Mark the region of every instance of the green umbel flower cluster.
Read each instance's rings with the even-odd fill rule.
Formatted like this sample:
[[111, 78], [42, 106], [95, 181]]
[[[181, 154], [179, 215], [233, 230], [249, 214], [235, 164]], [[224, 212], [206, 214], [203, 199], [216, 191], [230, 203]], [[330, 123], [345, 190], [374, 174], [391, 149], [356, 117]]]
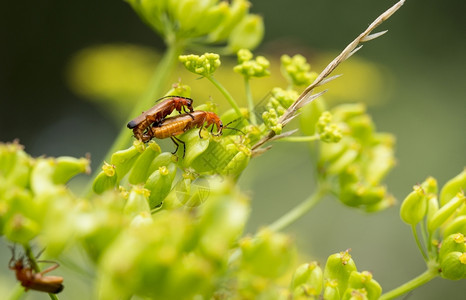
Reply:
[[[394, 138], [391, 134], [375, 132], [375, 127], [370, 117], [366, 114], [364, 104], [352, 104], [340, 105], [326, 112], [322, 103], [316, 102], [304, 108], [301, 123], [304, 132], [311, 134], [321, 133], [321, 138], [335, 141], [341, 138], [338, 143], [320, 143], [319, 156], [320, 176], [331, 182], [332, 192], [336, 194], [341, 202], [348, 206], [361, 208], [367, 211], [378, 211], [386, 208], [394, 204], [394, 199], [380, 183], [387, 173], [394, 165]], [[316, 129], [310, 130], [311, 124], [315, 124], [318, 119]], [[332, 121], [331, 126], [326, 129], [327, 124], [329, 124], [330, 116]], [[318, 110], [322, 111], [319, 117]]]
[[[151, 141], [146, 145], [136, 140], [130, 148], [115, 152], [112, 156], [110, 164], [105, 164], [93, 184], [94, 191], [100, 195], [107, 190], [112, 190], [120, 186], [128, 188], [128, 184], [133, 185], [142, 185], [149, 191], [148, 200], [150, 209], [158, 207], [163, 203], [171, 207], [183, 205], [187, 202], [193, 202], [193, 197], [199, 199], [199, 195], [187, 193], [185, 189], [192, 190], [189, 186], [199, 178], [208, 175], [219, 175], [237, 178], [248, 163], [251, 155], [249, 148], [242, 143], [242, 137], [238, 135], [230, 135], [223, 138], [210, 135], [198, 129], [189, 131], [178, 137], [185, 144], [178, 146], [177, 155], [167, 152], [162, 152], [157, 143]], [[174, 181], [180, 169], [186, 170], [182, 175], [184, 179], [178, 183]], [[201, 133], [203, 138], [198, 137]], [[180, 198], [180, 194], [185, 195]]]
[[436, 179], [429, 177], [422, 183], [413, 187], [413, 191], [404, 199], [400, 209], [400, 215], [402, 220], [414, 228], [418, 223], [423, 223], [427, 224], [427, 234], [421, 236], [428, 239], [423, 241], [427, 249], [426, 260], [439, 264], [441, 272], [440, 275], [445, 278], [455, 280], [466, 278], [466, 240], [464, 236], [466, 235], [466, 198], [464, 194], [466, 187], [466, 169], [461, 173], [450, 180], [443, 186], [439, 195]]
[[127, 0], [133, 8], [148, 25], [157, 32], [170, 44], [179, 41], [188, 44], [226, 44], [224, 51], [234, 52], [242, 48], [254, 49], [262, 39], [264, 32], [264, 27], [262, 19], [260, 16], [248, 13], [250, 4], [247, 0], [234, 0], [230, 3], [225, 1], [210, 0], [206, 1], [186, 0], [175, 1], [169, 0]]
[[89, 160], [85, 158], [60, 157], [56, 158], [49, 158], [45, 157], [33, 158], [26, 154], [20, 144], [14, 142], [5, 144], [0, 142], [0, 234], [5, 235], [8, 240], [16, 243], [25, 244], [36, 237], [42, 231], [56, 231], [53, 225], [55, 219], [64, 220], [68, 208], [75, 204], [76, 200], [64, 185], [69, 179], [78, 174], [89, 172]]
[[320, 299], [321, 294], [324, 299], [361, 299], [376, 300], [380, 297], [382, 290], [381, 286], [374, 280], [371, 273], [367, 271], [358, 272], [355, 264], [348, 250], [328, 256], [324, 271], [321, 269], [317, 262], [306, 263], [299, 266], [294, 273], [291, 285], [293, 299]]

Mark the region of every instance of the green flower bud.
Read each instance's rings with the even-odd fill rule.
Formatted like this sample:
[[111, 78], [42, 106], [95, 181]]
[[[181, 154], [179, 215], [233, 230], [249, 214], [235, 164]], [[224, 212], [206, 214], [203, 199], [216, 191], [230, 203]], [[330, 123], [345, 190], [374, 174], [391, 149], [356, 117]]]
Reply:
[[292, 84], [296, 86], [309, 85], [317, 78], [317, 73], [313, 72], [309, 72], [311, 67], [307, 62], [305, 57], [299, 54], [298, 54], [291, 57], [287, 55], [282, 55], [281, 58], [282, 72], [287, 80]]
[[223, 174], [230, 176], [235, 179], [237, 179], [241, 173], [247, 166], [249, 163], [251, 156], [251, 150], [245, 147], [241, 147], [242, 150], [237, 153], [228, 164], [222, 171], [222, 175]]
[[121, 150], [116, 152], [112, 155], [110, 164], [115, 166], [115, 170], [117, 175], [117, 181], [121, 181], [123, 177], [127, 174], [140, 154], [144, 151], [144, 143], [138, 141], [133, 142], [133, 146], [125, 150]]
[[455, 233], [460, 233], [464, 235], [466, 235], [466, 215], [461, 215], [463, 216], [458, 216], [456, 217], [444, 228], [443, 233], [444, 236], [448, 236]]
[[8, 176], [18, 162], [22, 162], [29, 156], [23, 151], [24, 147], [17, 142], [19, 141], [15, 141], [11, 143], [4, 143], [0, 142], [0, 174], [6, 177]]
[[254, 274], [268, 278], [276, 278], [284, 273], [289, 267], [295, 252], [289, 237], [283, 234], [274, 232], [266, 228], [261, 230], [255, 238], [249, 238], [247, 237], [240, 240], [240, 247], [242, 251], [242, 266]]
[[312, 262], [303, 264], [297, 268], [293, 276], [291, 283], [291, 289], [295, 296], [300, 295], [302, 291], [306, 296], [317, 296], [321, 293], [323, 286], [323, 271], [319, 266], [317, 262]]
[[[7, 173], [0, 170], [1, 177], [6, 189], [12, 186], [19, 186], [25, 188], [30, 185], [30, 180], [31, 168], [34, 163], [32, 158], [30, 158], [26, 153], [22, 152], [18, 152], [16, 157], [11, 159], [17, 161], [7, 175]], [[6, 178], [2, 178], [1, 175], [6, 176]]]
[[247, 78], [254, 77], [260, 77], [269, 76], [270, 72], [269, 67], [270, 67], [270, 63], [265, 57], [261, 56], [257, 56], [255, 60], [250, 59], [248, 60], [243, 60], [251, 55], [248, 54], [252, 54], [245, 49], [241, 49], [237, 54], [238, 58], [238, 61], [240, 64], [234, 67], [234, 71], [241, 74]]
[[428, 194], [437, 195], [438, 191], [437, 183], [436, 179], [432, 177], [428, 177], [421, 185], [426, 194]]
[[[210, 142], [210, 138], [208, 137], [199, 138], [199, 130], [192, 130], [184, 134], [182, 138], [185, 142], [186, 152], [184, 157], [181, 162], [182, 166], [187, 167], [191, 166], [193, 161], [205, 151], [208, 147]], [[179, 152], [185, 149], [178, 149]]]
[[55, 185], [52, 179], [55, 169], [55, 164], [53, 158], [40, 158], [36, 160], [31, 173], [31, 189], [35, 195], [48, 194], [52, 194], [57, 191], [58, 187], [59, 186]]
[[148, 171], [149, 174], [151, 174], [163, 166], [168, 166], [169, 164], [174, 163], [177, 161], [176, 156], [169, 152], [164, 152], [156, 156], [156, 157], [152, 162]]
[[440, 262], [442, 262], [445, 257], [451, 252], [462, 252], [460, 253], [466, 252], [466, 239], [464, 235], [460, 233], [456, 233], [448, 236], [443, 240], [440, 248], [439, 253]]
[[395, 205], [396, 204], [396, 200], [391, 194], [387, 194], [382, 200], [376, 203], [371, 205], [367, 205], [365, 208], [365, 211], [369, 213], [374, 212], [378, 212], [386, 209]]
[[[196, 24], [196, 31], [198, 35], [202, 35], [209, 34], [213, 28], [216, 28], [220, 26], [224, 20], [228, 17], [230, 9], [227, 2], [221, 2], [205, 11], [202, 17]], [[193, 1], [197, 4], [200, 1], [195, 0]]]
[[325, 286], [324, 292], [323, 295], [323, 299], [328, 300], [340, 300], [340, 294], [339, 290], [338, 281], [333, 279], [331, 280], [327, 280]]
[[136, 215], [131, 222], [130, 226], [133, 227], [146, 226], [152, 224], [153, 220], [151, 215], [150, 212], [147, 212], [143, 211]]
[[329, 164], [328, 168], [326, 169], [326, 173], [330, 175], [334, 174], [338, 174], [340, 173], [356, 160], [359, 154], [359, 148], [358, 150], [355, 144], [353, 147], [349, 148], [344, 152], [335, 160]]
[[237, 55], [238, 63], [240, 64], [244, 62], [249, 61], [253, 59], [253, 53], [248, 49], [244, 49], [244, 48], [237, 51]]
[[348, 141], [347, 139], [344, 139], [338, 143], [331, 143], [333, 144], [323, 143], [321, 144], [320, 157], [320, 161], [323, 162], [331, 162], [336, 160], [340, 157], [348, 150], [352, 147]]
[[257, 47], [262, 40], [264, 35], [264, 25], [262, 17], [258, 15], [246, 15], [242, 21], [238, 23], [229, 36], [227, 48], [232, 52], [235, 52], [242, 48], [253, 49]]
[[10, 241], [15, 243], [26, 244], [38, 235], [41, 229], [38, 223], [31, 219], [26, 217], [18, 212], [10, 218], [6, 223], [4, 229], [4, 233], [6, 238]]
[[186, 68], [189, 71], [202, 76], [207, 77], [211, 76], [220, 65], [221, 63], [219, 55], [214, 53], [206, 53], [200, 56], [192, 54], [190, 55], [183, 55], [179, 56], [179, 60]]
[[146, 189], [139, 186], [133, 186], [133, 187], [129, 195], [128, 199], [124, 208], [124, 213], [130, 217], [133, 218], [141, 213], [145, 212], [150, 214], [149, 199], [150, 191]]
[[142, 154], [138, 156], [134, 163], [128, 178], [128, 181], [132, 184], [137, 184], [144, 183], [147, 179], [149, 175], [149, 169], [151, 164], [155, 157], [161, 153], [161, 149], [159, 145], [153, 141], [150, 141]]
[[370, 116], [366, 114], [354, 116], [345, 121], [351, 129], [351, 136], [365, 143], [370, 143], [375, 131], [375, 126]]
[[346, 300], [368, 300], [367, 292], [364, 288], [360, 289], [348, 288], [341, 299]]
[[84, 173], [89, 174], [90, 172], [90, 163], [89, 159], [85, 158], [78, 158], [63, 156], [64, 157], [59, 157], [55, 159], [55, 169], [52, 176], [52, 179], [55, 184], [64, 184], [70, 180], [71, 178], [80, 173]]
[[440, 264], [441, 270], [441, 277], [452, 280], [457, 280], [466, 278], [466, 252], [462, 253], [463, 252], [449, 252], [443, 259]]
[[400, 211], [400, 216], [402, 220], [406, 223], [410, 225], [414, 225], [418, 223], [423, 219], [426, 214], [427, 206], [427, 201], [425, 193], [421, 186], [417, 185], [413, 187], [413, 191], [405, 198], [401, 206]]
[[328, 281], [329, 280], [336, 280], [338, 287], [339, 294], [342, 295], [347, 288], [348, 282], [350, 275], [353, 271], [358, 271], [355, 264], [349, 253], [349, 250], [334, 254], [328, 257], [324, 271], [324, 279]]
[[[218, 42], [222, 40], [226, 40], [229, 36], [234, 27], [247, 15], [249, 9], [250, 3], [245, 0], [235, 0], [231, 2], [231, 6], [226, 17], [221, 23], [214, 31], [209, 34], [208, 39], [211, 42]], [[246, 46], [241, 48], [247, 48]]]
[[93, 183], [93, 191], [97, 194], [101, 194], [105, 191], [112, 189], [114, 189], [117, 183], [117, 178], [116, 173], [115, 166], [109, 164], [105, 162], [104, 161], [104, 165], [102, 167], [102, 171], [98, 174]]
[[352, 104], [342, 104], [335, 107], [331, 110], [333, 116], [335, 120], [340, 120], [338, 121], [346, 122], [352, 118], [365, 114], [366, 110], [366, 106], [364, 104], [360, 103], [354, 103]]
[[[174, 13], [174, 18], [177, 20], [179, 29], [180, 30], [178, 34], [180, 37], [186, 35], [193, 37], [201, 36], [207, 34], [211, 29], [205, 26], [210, 24], [213, 28], [217, 27], [222, 19], [222, 15], [213, 4], [217, 1], [180, 0], [182, 1], [171, 1], [169, 6]], [[227, 5], [225, 9], [229, 9]], [[201, 22], [203, 26], [199, 26]]]
[[456, 194], [462, 190], [466, 190], [466, 167], [462, 172], [453, 178], [448, 181], [442, 188], [440, 194], [440, 200], [441, 206], [445, 205], [451, 199], [456, 196]]
[[464, 193], [458, 193], [457, 195], [439, 209], [436, 213], [432, 215], [432, 218], [428, 220], [428, 229], [431, 233], [438, 228], [444, 223], [446, 222], [448, 218], [452, 216], [460, 206], [464, 204], [466, 199]]
[[340, 141], [342, 137], [342, 132], [340, 128], [339, 128], [337, 124], [331, 123], [332, 117], [330, 112], [326, 111], [327, 112], [323, 112], [318, 121], [316, 124], [316, 130], [319, 135], [320, 135], [320, 139], [324, 142], [329, 143], [336, 143]]
[[145, 183], [144, 188], [150, 190], [149, 203], [150, 208], [152, 209], [160, 205], [164, 199], [169, 193], [171, 189], [174, 178], [176, 174], [176, 164], [171, 163], [166, 166], [162, 166], [151, 174]]
[[369, 183], [373, 185], [378, 185], [387, 174], [395, 165], [394, 150], [392, 146], [388, 146], [381, 144], [371, 147], [370, 151], [370, 155], [371, 159], [367, 163], [364, 168], [364, 176]]
[[437, 197], [432, 194], [427, 194], [428, 201], [427, 216], [427, 220], [428, 220], [432, 219], [433, 215], [438, 211], [439, 207], [438, 201]]
[[348, 282], [348, 287], [347, 292], [350, 288], [355, 289], [364, 289], [367, 294], [367, 299], [372, 300], [378, 300], [382, 292], [382, 288], [373, 278], [371, 273], [367, 271], [360, 272], [362, 273], [356, 272], [351, 272]]
[[386, 188], [382, 186], [365, 186], [357, 183], [344, 186], [341, 190], [339, 197], [340, 201], [341, 201], [346, 205], [354, 207], [365, 206], [370, 206], [375, 204], [383, 200], [387, 195]]

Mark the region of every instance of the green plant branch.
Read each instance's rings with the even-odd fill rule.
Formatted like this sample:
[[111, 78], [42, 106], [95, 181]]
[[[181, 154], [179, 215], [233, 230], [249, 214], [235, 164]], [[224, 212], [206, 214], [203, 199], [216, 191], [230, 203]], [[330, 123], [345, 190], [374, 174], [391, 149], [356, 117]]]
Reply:
[[320, 136], [317, 134], [309, 136], [295, 136], [285, 137], [277, 140], [277, 141], [294, 142], [308, 142], [315, 141], [320, 139]]
[[411, 226], [414, 238], [419, 249], [423, 257], [426, 262], [428, 261], [428, 257], [427, 256], [419, 239], [418, 233], [416, 227], [416, 225], [413, 225]]
[[249, 113], [249, 118], [252, 125], [257, 125], [256, 114], [255, 116], [254, 109], [254, 104], [251, 90], [249, 78], [245, 76], [244, 78], [245, 80], [245, 85], [246, 97], [248, 105]]
[[319, 183], [317, 190], [306, 199], [277, 220], [268, 226], [271, 230], [278, 231], [282, 230], [293, 223], [309, 211], [327, 192], [326, 184]]
[[55, 294], [50, 293], [48, 294], [51, 299], [54, 300], [58, 300], [59, 299], [57, 295]]
[[[146, 90], [136, 104], [128, 118], [128, 120], [138, 115], [143, 111], [152, 106], [154, 101], [154, 97], [161, 94], [175, 68], [178, 61], [178, 57], [184, 50], [184, 43], [174, 43], [169, 45], [167, 50], [155, 70], [151, 78]], [[121, 129], [117, 137], [105, 156], [104, 161], [110, 161], [111, 155], [115, 152], [129, 146], [132, 136], [125, 124]], [[92, 184], [95, 178], [99, 173], [103, 164], [103, 160], [99, 167], [94, 171], [86, 189], [85, 190], [87, 195], [91, 194], [92, 190]]]
[[379, 299], [380, 300], [386, 300], [393, 299], [402, 295], [420, 286], [425, 284], [436, 277], [437, 277], [438, 273], [438, 271], [432, 268], [430, 268], [415, 278], [404, 284], [382, 295]]
[[231, 106], [235, 111], [237, 113], [238, 117], [242, 117], [242, 114], [238, 105], [232, 96], [213, 76], [207, 76], [206, 78], [222, 93]]

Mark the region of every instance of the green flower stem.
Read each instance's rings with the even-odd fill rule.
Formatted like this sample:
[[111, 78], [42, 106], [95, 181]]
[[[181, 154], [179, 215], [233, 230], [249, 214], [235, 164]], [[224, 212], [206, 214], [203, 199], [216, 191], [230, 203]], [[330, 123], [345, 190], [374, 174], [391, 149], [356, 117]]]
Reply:
[[317, 134], [310, 136], [295, 136], [285, 137], [277, 140], [277, 141], [294, 142], [308, 142], [315, 141], [320, 139], [320, 136]]
[[278, 231], [282, 230], [293, 223], [305, 214], [327, 193], [327, 189], [324, 184], [319, 184], [318, 189], [306, 199], [284, 215], [267, 227], [274, 231]]
[[419, 249], [425, 261], [427, 262], [428, 258], [425, 252], [419, 239], [418, 233], [417, 232], [416, 225], [412, 225], [412, 230], [414, 238]]
[[37, 264], [36, 259], [29, 244], [24, 244], [23, 246], [25, 253], [26, 256], [32, 268], [35, 272], [40, 272], [40, 270]]
[[[171, 76], [178, 62], [178, 56], [184, 51], [184, 44], [178, 43], [174, 43], [168, 47], [168, 48], [155, 70], [146, 90], [135, 106], [127, 120], [138, 115], [149, 108], [154, 104], [154, 97], [161, 95], [163, 90]], [[126, 126], [126, 124], [124, 124], [121, 129], [119, 134], [105, 156], [104, 161], [110, 161], [111, 155], [115, 152], [128, 146], [132, 137], [131, 133]], [[95, 178], [101, 170], [101, 167], [100, 167], [95, 170], [86, 190], [88, 196], [92, 193], [92, 185]], [[101, 166], [103, 165], [102, 161]]]
[[394, 289], [382, 295], [379, 299], [380, 300], [387, 300], [396, 298], [420, 286], [425, 284], [436, 277], [437, 277], [438, 273], [439, 272], [434, 269], [429, 269], [415, 278], [397, 288]]
[[216, 86], [216, 87], [224, 96], [240, 118], [242, 117], [242, 115], [239, 107], [235, 100], [234, 100], [232, 96], [213, 76], [207, 76], [206, 78], [213, 84]]
[[249, 78], [245, 76], [245, 88], [247, 101], [248, 105], [250, 120], [251, 124], [255, 126], [257, 123], [256, 116], [254, 112], [254, 105], [250, 84]]
[[59, 299], [57, 295], [55, 294], [50, 293], [48, 294], [51, 299], [54, 300], [58, 300]]

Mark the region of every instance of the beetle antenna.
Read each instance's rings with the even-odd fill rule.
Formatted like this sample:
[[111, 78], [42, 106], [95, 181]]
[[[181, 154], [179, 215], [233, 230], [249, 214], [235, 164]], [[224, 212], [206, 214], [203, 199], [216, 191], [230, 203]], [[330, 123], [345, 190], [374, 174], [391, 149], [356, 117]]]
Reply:
[[156, 100], [156, 102], [158, 102], [164, 99], [168, 98], [172, 98], [176, 97], [190, 100], [194, 100], [192, 98], [186, 97], [175, 95], [166, 95], [168, 96], [164, 96]]
[[245, 133], [239, 129], [231, 127], [227, 127], [231, 124], [239, 120], [245, 119], [243, 118], [245, 117], [240, 117], [238, 118], [237, 118], [233, 120], [226, 124], [223, 128], [225, 129], [229, 129], [241, 132], [244, 136], [245, 134]]

